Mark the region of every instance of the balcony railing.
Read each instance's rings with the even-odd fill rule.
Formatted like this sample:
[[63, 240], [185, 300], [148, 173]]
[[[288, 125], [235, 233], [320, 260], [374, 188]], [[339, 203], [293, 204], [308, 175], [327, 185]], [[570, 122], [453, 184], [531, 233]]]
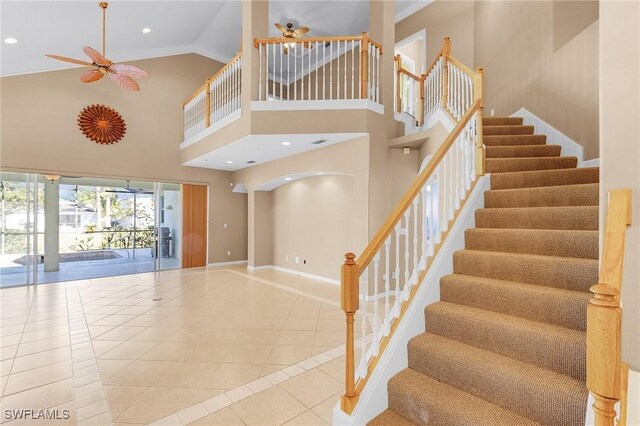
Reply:
[[209, 79], [189, 98], [183, 104], [184, 128], [184, 139], [186, 140], [209, 127], [221, 121], [241, 108], [241, 73], [242, 57], [239, 53]]
[[382, 104], [380, 86], [380, 74], [382, 46], [368, 37], [367, 33], [357, 36], [346, 36], [303, 38], [298, 39], [284, 38], [256, 39], [254, 43], [259, 52], [259, 90], [258, 101], [309, 101], [365, 99]]

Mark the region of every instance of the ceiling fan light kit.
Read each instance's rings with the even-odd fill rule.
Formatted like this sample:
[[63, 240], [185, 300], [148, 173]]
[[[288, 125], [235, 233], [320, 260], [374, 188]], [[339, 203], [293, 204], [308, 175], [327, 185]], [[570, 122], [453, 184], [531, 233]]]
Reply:
[[[294, 40], [295, 39], [300, 38], [308, 32], [309, 32], [309, 27], [303, 27], [293, 30], [293, 23], [287, 23], [286, 27], [278, 23], [274, 23], [275, 27], [282, 32], [282, 38], [290, 39]], [[284, 43], [283, 46], [284, 54], [288, 54], [289, 49], [295, 49], [298, 43], [291, 41], [293, 42]], [[305, 48], [309, 48], [309, 43], [302, 43]]]
[[102, 11], [103, 15], [102, 24], [102, 54], [89, 46], [84, 47], [83, 52], [93, 61], [91, 62], [50, 54], [44, 55], [50, 58], [74, 64], [92, 67], [81, 75], [80, 80], [85, 83], [89, 83], [97, 81], [108, 75], [112, 81], [121, 87], [131, 91], [139, 91], [140, 87], [134, 78], [141, 78], [149, 76], [148, 72], [132, 65], [124, 64], [115, 64], [105, 57], [106, 45], [106, 10], [108, 6], [108, 2], [102, 2], [98, 4]]

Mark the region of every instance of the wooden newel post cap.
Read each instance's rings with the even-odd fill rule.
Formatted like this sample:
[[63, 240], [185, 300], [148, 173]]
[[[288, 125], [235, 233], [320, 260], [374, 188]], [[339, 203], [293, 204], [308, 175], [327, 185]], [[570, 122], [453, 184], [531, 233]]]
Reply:
[[600, 283], [592, 286], [589, 291], [595, 295], [589, 300], [590, 304], [594, 305], [610, 307], [618, 307], [619, 305], [618, 299], [619, 293], [618, 289], [610, 285]]
[[355, 259], [356, 255], [354, 253], [348, 252], [350, 253], [346, 253], [345, 256], [346, 260], [345, 261], [345, 265], [355, 265]]

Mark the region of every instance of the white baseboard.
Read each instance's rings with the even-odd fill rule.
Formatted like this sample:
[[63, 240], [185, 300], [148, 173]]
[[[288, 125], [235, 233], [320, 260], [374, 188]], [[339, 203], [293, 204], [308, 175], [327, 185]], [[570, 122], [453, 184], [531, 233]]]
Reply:
[[525, 108], [521, 108], [510, 116], [515, 117], [523, 117], [523, 124], [535, 126], [535, 133], [546, 135], [548, 144], [560, 145], [562, 149], [561, 154], [564, 156], [574, 156], [578, 158], [578, 167], [583, 167], [583, 147], [560, 131], [549, 124]]
[[277, 271], [299, 276], [320, 281], [334, 285], [340, 285], [340, 281], [338, 280], [322, 276], [299, 271], [281, 267], [273, 265], [264, 265], [262, 266], [247, 266], [247, 269], [252, 271], [259, 270], [272, 269]]
[[216, 267], [225, 266], [245, 264], [249, 263], [248, 262], [247, 260], [238, 260], [238, 261], [218, 262], [209, 263], [208, 266]]
[[599, 167], [599, 158], [594, 158], [596, 159], [586, 160], [579, 164], [579, 167]]
[[490, 189], [490, 179], [488, 174], [479, 179], [437, 255], [418, 290], [412, 303], [407, 310], [362, 392], [355, 410], [349, 416], [342, 411], [338, 402], [333, 410], [333, 425], [364, 425], [387, 408], [388, 404], [387, 384], [390, 378], [408, 366], [407, 344], [409, 339], [425, 331], [424, 309], [426, 305], [440, 301], [439, 281], [442, 276], [452, 273], [453, 269], [453, 252], [464, 248], [464, 231], [475, 226], [475, 211], [484, 206], [484, 192]]

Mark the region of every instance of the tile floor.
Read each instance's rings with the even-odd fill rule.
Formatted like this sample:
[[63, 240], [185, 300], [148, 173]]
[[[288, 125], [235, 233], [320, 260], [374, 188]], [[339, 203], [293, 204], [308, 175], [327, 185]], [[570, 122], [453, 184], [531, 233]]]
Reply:
[[14, 425], [30, 423], [26, 420], [5, 419], [5, 410], [32, 409], [68, 410], [68, 419], [51, 420], [49, 424], [114, 425], [137, 424], [205, 424], [317, 425], [330, 424], [332, 410], [343, 388], [344, 364], [344, 318], [339, 306], [339, 290], [337, 286], [271, 270], [249, 272], [243, 267], [169, 271], [0, 290], [0, 375], [2, 422]]

